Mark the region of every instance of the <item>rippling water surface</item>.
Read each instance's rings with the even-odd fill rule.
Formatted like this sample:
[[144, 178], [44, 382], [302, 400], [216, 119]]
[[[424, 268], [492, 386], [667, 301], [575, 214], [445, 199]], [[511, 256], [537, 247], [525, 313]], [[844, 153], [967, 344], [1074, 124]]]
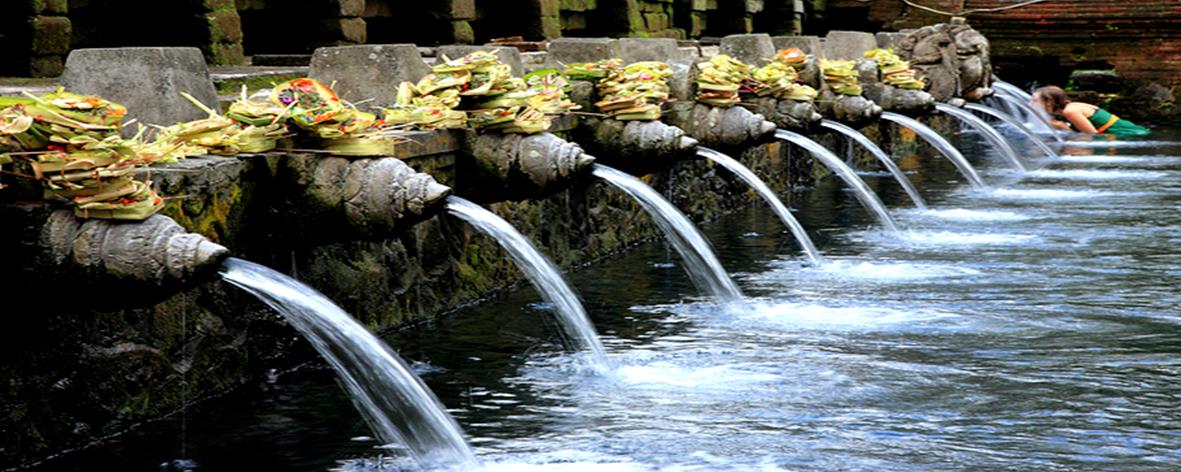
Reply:
[[[1181, 206], [1181, 135], [1162, 133], [1147, 144], [1064, 146], [1065, 160], [1035, 160], [1032, 148], [1024, 155], [1039, 168], [1021, 177], [967, 133], [959, 141], [994, 190], [968, 191], [949, 163], [928, 155], [910, 163], [924, 168], [913, 178], [933, 209], [915, 211], [889, 178], [870, 178], [903, 227], [902, 237], [881, 232], [835, 180], [794, 196], [793, 208], [830, 261], [810, 267], [775, 217], [761, 205], [703, 226], [724, 265], [752, 298], [745, 304], [719, 305], [697, 295], [672, 252], [655, 242], [571, 275], [618, 369], [606, 375], [593, 372], [578, 355], [564, 354], [538, 297], [526, 287], [494, 302], [464, 310], [431, 326], [396, 334], [386, 340], [412, 361], [462, 425], [489, 470], [689, 471], [990, 469], [1057, 470], [1065, 469], [1174, 470], [1181, 461]], [[179, 457], [181, 445], [202, 470], [369, 470], [407, 466], [381, 458], [363, 424], [326, 370], [306, 369], [189, 412], [183, 441], [173, 421], [74, 459], [121, 469], [163, 463]]]

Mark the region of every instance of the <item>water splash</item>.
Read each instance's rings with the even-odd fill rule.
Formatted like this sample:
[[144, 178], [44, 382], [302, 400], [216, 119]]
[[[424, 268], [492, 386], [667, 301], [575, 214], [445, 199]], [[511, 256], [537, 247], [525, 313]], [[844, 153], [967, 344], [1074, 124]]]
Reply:
[[994, 146], [1000, 150], [1002, 154], [1016, 170], [1023, 172], [1027, 170], [1023, 163], [1019, 159], [1016, 152], [1003, 136], [994, 128], [986, 122], [968, 112], [957, 107], [942, 103], [936, 103], [935, 108], [944, 113], [952, 116], [971, 126], [981, 132]]
[[1058, 154], [1051, 149], [1045, 143], [1041, 141], [1040, 137], [1013, 116], [994, 108], [974, 103], [967, 103], [963, 108], [983, 113], [994, 117], [1014, 127], [1026, 135], [1030, 141], [1051, 159], [1058, 159]]
[[1169, 175], [1167, 172], [1151, 171], [1109, 170], [1074, 169], [1059, 170], [1055, 169], [1040, 169], [1027, 174], [1027, 177], [1046, 179], [1077, 180], [1147, 180], [1163, 178]]
[[928, 210], [920, 215], [927, 216], [947, 220], [967, 222], [1012, 222], [1028, 220], [1031, 217], [1014, 212], [997, 210], [978, 210], [958, 208], [954, 209]]
[[795, 132], [780, 129], [775, 132], [775, 137], [801, 146], [810, 152], [814, 157], [831, 170], [856, 192], [855, 194], [864, 207], [877, 217], [881, 225], [890, 232], [897, 234], [899, 230], [896, 224], [878, 197], [860, 177], [837, 156], [817, 142]]
[[879, 146], [863, 134], [848, 126], [825, 118], [821, 123], [823, 127], [836, 131], [848, 137], [858, 143], [876, 157], [901, 186], [918, 209], [923, 210], [927, 209], [926, 203], [910, 181], [898, 166]]
[[698, 155], [711, 160], [731, 171], [756, 191], [771, 207], [780, 219], [789, 229], [813, 265], [823, 260], [813, 242], [807, 234], [803, 227], [771, 189], [756, 175], [749, 168], [727, 155], [708, 148], [699, 146], [697, 151]]
[[892, 112], [882, 112], [881, 118], [909, 128], [928, 142], [952, 162], [973, 188], [977, 190], [988, 190], [986, 186], [976, 171], [961, 153], [949, 142], [932, 129], [912, 118]]
[[652, 216], [654, 221], [661, 229], [668, 240], [682, 257], [686, 264], [686, 271], [698, 288], [726, 302], [737, 302], [744, 298], [738, 287], [726, 273], [705, 239], [679, 210], [650, 187], [634, 177], [612, 168], [599, 164], [593, 164], [593, 174], [629, 194]]
[[999, 95], [998, 97], [1002, 100], [1010, 103], [1020, 109], [1025, 110], [1028, 115], [1035, 117], [1037, 123], [1040, 123], [1056, 141], [1060, 143], [1064, 141], [1061, 135], [1061, 131], [1053, 127], [1050, 123], [1048, 114], [1043, 110], [1035, 109], [1027, 100], [1023, 100], [1007, 95]]
[[570, 348], [588, 350], [595, 365], [603, 371], [610, 369], [605, 350], [578, 297], [551, 262], [544, 256], [522, 235], [505, 220], [474, 203], [451, 195], [446, 202], [448, 212], [462, 219], [494, 239], [507, 251], [512, 259], [538, 291], [544, 300], [553, 307]]
[[475, 467], [479, 463], [465, 441], [459, 426], [425, 385], [391, 349], [345, 312], [321, 294], [292, 278], [260, 265], [230, 257], [224, 263], [222, 275], [226, 281], [254, 295], [284, 316], [334, 368], [355, 405], [375, 435], [387, 444], [404, 446], [412, 457], [421, 465], [429, 467]]

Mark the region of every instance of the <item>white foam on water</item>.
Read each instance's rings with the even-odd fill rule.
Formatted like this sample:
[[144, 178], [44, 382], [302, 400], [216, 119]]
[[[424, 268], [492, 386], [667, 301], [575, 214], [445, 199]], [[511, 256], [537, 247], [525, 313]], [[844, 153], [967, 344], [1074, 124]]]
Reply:
[[1010, 211], [996, 210], [977, 210], [956, 208], [954, 209], [931, 209], [923, 211], [916, 211], [919, 215], [932, 217], [947, 220], [967, 222], [1020, 221], [1029, 220], [1030, 216]]
[[823, 274], [853, 279], [895, 281], [953, 277], [957, 276], [978, 275], [981, 271], [971, 268], [932, 264], [916, 263], [831, 260], [810, 269]]
[[[1108, 140], [1092, 140], [1082, 141], [1070, 140], [1062, 142], [1048, 142], [1047, 144], [1065, 147], [1110, 148], [1160, 147], [1181, 145], [1181, 142], [1167, 141], [1109, 141]], [[1088, 137], [1091, 135], [1083, 135]]]
[[1029, 189], [997, 188], [988, 193], [991, 197], [1006, 199], [1033, 200], [1074, 200], [1118, 196], [1118, 194], [1111, 192], [1088, 190], [1046, 189]]
[[678, 389], [689, 388], [700, 391], [705, 390], [745, 390], [756, 384], [771, 383], [782, 379], [778, 376], [764, 373], [745, 371], [735, 366], [727, 365], [704, 367], [687, 367], [664, 361], [660, 361], [642, 365], [620, 366], [613, 374], [618, 381], [636, 387], [658, 388], [671, 387]]
[[903, 240], [916, 245], [1014, 245], [1027, 243], [1041, 239], [1035, 235], [1008, 233], [969, 233], [946, 231], [912, 231], [905, 231], [902, 236]]
[[1105, 155], [1061, 155], [1058, 162], [1079, 163], [1112, 164], [1151, 163], [1165, 162], [1177, 159], [1175, 157], [1165, 156], [1127, 156]]
[[1034, 178], [1077, 180], [1139, 180], [1158, 179], [1169, 175], [1164, 172], [1117, 170], [1100, 170], [1078, 169], [1061, 170], [1047, 169], [1040, 169], [1027, 172], [1026, 176]]
[[752, 324], [760, 328], [774, 328], [788, 330], [864, 331], [901, 328], [913, 328], [937, 321], [958, 318], [955, 314], [925, 310], [903, 310], [883, 307], [863, 306], [830, 306], [808, 303], [752, 303], [746, 313], [740, 314], [732, 323], [739, 324]]

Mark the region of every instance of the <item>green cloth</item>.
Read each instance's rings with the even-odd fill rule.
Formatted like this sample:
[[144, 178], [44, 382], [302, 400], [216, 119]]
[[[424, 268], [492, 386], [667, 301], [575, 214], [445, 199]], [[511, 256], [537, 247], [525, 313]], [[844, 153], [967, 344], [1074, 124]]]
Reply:
[[[1140, 126], [1128, 120], [1120, 118], [1113, 124], [1104, 131], [1104, 133], [1111, 134], [1121, 138], [1126, 137], [1138, 137], [1150, 135], [1150, 130]], [[1088, 119], [1097, 130], [1105, 125], [1114, 115], [1102, 108], [1098, 108]]]

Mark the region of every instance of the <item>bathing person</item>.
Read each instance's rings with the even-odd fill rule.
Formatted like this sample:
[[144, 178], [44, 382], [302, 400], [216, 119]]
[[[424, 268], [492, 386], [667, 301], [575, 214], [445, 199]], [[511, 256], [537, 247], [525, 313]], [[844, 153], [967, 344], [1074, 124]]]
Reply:
[[1150, 130], [1118, 117], [1100, 107], [1086, 103], [1070, 101], [1066, 94], [1061, 88], [1054, 86], [1047, 86], [1037, 89], [1033, 94], [1033, 106], [1043, 108], [1055, 118], [1065, 118], [1066, 122], [1055, 119], [1050, 124], [1060, 129], [1092, 134], [1103, 133], [1113, 134], [1117, 137], [1136, 137], [1150, 135]]

